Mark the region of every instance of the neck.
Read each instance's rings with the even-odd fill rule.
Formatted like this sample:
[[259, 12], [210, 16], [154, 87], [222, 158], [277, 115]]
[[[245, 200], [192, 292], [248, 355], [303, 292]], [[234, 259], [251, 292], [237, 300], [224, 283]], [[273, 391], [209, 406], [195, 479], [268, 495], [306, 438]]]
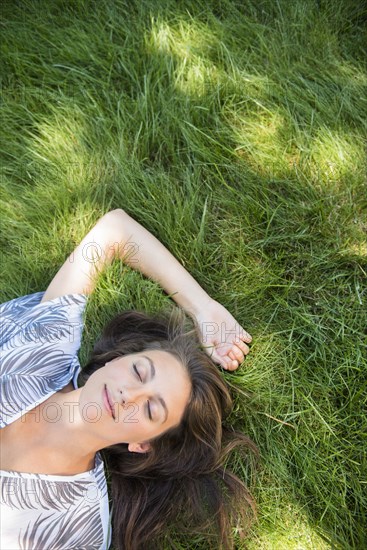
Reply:
[[78, 407], [81, 388], [67, 392], [58, 392], [40, 406], [38, 418], [34, 420], [32, 432], [32, 444], [43, 450], [46, 456], [50, 456], [61, 469], [64, 475], [83, 472], [93, 468], [96, 452], [104, 446], [88, 431], [88, 424], [83, 419]]

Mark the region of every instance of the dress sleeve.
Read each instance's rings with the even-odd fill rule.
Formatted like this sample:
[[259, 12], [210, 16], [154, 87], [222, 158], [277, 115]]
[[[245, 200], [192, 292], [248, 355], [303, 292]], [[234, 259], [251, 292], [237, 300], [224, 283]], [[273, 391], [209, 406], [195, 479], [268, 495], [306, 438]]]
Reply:
[[73, 294], [55, 298], [41, 303], [43, 293], [37, 293], [5, 303], [1, 307], [0, 387], [1, 391], [0, 412], [0, 427], [6, 425], [20, 417], [25, 412], [33, 408], [52, 394], [61, 389], [72, 379], [74, 373], [79, 366], [77, 355], [81, 342], [83, 327], [83, 313], [88, 297], [83, 294]]

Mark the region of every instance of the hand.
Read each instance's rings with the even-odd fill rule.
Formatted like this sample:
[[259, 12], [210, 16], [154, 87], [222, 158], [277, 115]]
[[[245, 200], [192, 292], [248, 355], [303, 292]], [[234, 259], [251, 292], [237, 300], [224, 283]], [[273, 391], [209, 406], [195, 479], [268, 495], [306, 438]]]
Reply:
[[238, 323], [235, 319], [224, 306], [214, 300], [210, 300], [206, 306], [198, 313], [193, 316], [197, 324], [201, 341], [205, 350], [212, 359], [222, 367], [227, 370], [234, 370], [238, 368], [239, 364], [243, 362], [244, 358], [250, 351], [248, 345], [252, 340], [251, 335], [242, 327]]

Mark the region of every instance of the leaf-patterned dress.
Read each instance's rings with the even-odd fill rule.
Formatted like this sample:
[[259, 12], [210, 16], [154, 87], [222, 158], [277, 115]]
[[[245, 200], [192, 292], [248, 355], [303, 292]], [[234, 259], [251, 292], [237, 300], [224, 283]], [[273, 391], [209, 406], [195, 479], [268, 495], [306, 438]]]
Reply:
[[[72, 381], [75, 388], [80, 366], [77, 355], [80, 345], [83, 327], [83, 313], [88, 297], [82, 294], [71, 294], [40, 303], [44, 293], [39, 292], [9, 301], [0, 306], [0, 427], [3, 428], [37, 406]], [[110, 543], [110, 527], [107, 488], [102, 458], [97, 452], [94, 469], [83, 473], [67, 476], [0, 471], [0, 548], [5, 550], [106, 550]]]

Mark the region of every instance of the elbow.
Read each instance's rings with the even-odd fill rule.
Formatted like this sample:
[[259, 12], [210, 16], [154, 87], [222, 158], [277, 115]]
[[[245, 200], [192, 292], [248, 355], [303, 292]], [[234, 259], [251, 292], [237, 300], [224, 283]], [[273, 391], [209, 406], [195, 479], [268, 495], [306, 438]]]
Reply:
[[126, 225], [126, 221], [128, 217], [128, 215], [124, 210], [120, 208], [116, 208], [106, 213], [104, 217], [107, 223], [107, 225], [113, 226], [114, 225], [120, 227], [122, 223]]
[[105, 215], [113, 218], [116, 217], [120, 217], [127, 214], [126, 213], [122, 208], [117, 208], [115, 209], [110, 211]]

